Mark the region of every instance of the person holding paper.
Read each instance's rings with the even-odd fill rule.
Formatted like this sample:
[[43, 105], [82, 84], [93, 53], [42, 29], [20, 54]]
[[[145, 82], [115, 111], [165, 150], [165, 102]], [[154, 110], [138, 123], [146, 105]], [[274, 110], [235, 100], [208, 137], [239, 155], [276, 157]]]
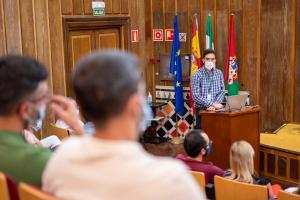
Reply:
[[198, 114], [200, 110], [214, 111], [215, 109], [219, 109], [223, 107], [222, 102], [224, 98], [225, 94], [224, 89], [224, 80], [222, 71], [216, 68], [216, 52], [212, 49], [206, 49], [203, 53], [203, 59], [204, 67], [201, 67], [192, 77], [191, 82], [192, 96], [194, 100], [195, 104], [195, 109], [197, 114], [196, 117], [196, 128], [199, 129], [201, 128], [201, 119], [199, 114]]
[[52, 135], [47, 137], [40, 140], [35, 136], [33, 128], [29, 128], [23, 130], [22, 133], [23, 136], [25, 140], [28, 144], [30, 144], [47, 148], [53, 151], [62, 143], [60, 139], [55, 135]]

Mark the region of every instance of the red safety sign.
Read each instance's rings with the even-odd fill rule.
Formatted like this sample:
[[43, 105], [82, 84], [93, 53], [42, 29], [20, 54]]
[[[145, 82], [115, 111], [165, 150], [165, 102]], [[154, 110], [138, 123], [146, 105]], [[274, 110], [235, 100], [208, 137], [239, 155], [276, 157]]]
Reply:
[[165, 29], [165, 41], [173, 41], [174, 37], [174, 29]]
[[163, 30], [161, 29], [153, 29], [153, 41], [163, 41]]
[[131, 30], [131, 42], [138, 42], [139, 40], [138, 34], [138, 30]]

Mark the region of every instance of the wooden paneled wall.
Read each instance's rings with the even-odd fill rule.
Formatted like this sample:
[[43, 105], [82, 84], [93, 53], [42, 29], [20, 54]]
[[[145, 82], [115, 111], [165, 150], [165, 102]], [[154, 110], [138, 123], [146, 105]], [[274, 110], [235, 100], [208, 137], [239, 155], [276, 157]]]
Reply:
[[[62, 14], [65, 15], [90, 15], [92, 14], [91, 3], [92, 5], [92, 0], [62, 0]], [[133, 3], [137, 3], [137, 1], [135, 0], [104, 0], [105, 4], [105, 13], [108, 14], [126, 14], [130, 13], [129, 10], [129, 6]]]
[[[261, 71], [260, 76], [261, 79], [260, 84], [260, 103], [264, 109], [263, 115], [265, 128], [270, 129], [281, 126], [280, 125], [284, 122], [294, 121], [294, 114], [299, 115], [300, 110], [295, 111], [294, 102], [294, 90], [298, 87], [294, 85], [295, 57], [295, 30], [296, 26], [295, 22], [296, 12], [296, 0], [263, 0], [261, 6], [261, 63], [260, 67]], [[298, 71], [300, 66], [298, 65]]]
[[[191, 20], [194, 14], [198, 14], [201, 50], [204, 51], [204, 38], [205, 26], [208, 13], [212, 13], [215, 44], [215, 48], [217, 52], [217, 64], [220, 69], [224, 70], [227, 48], [227, 44], [229, 17], [232, 12], [235, 16], [235, 24], [236, 44], [239, 68], [240, 90], [250, 90], [252, 104], [259, 104], [263, 107], [262, 118], [262, 129], [275, 129], [282, 123], [286, 121], [300, 121], [300, 54], [299, 50], [300, 44], [300, 0], [106, 0], [106, 15], [130, 15], [131, 29], [139, 29], [139, 43], [130, 43], [131, 51], [139, 56], [145, 69], [148, 89], [154, 92], [155, 85], [169, 85], [173, 82], [160, 81], [158, 76], [159, 68], [159, 61], [152, 65], [148, 60], [159, 59], [159, 54], [171, 54], [171, 42], [152, 42], [152, 28], [164, 29], [173, 28], [173, 18], [176, 12], [179, 17], [179, 26], [180, 32], [187, 32], [187, 42], [181, 44], [182, 53], [190, 53]], [[46, 65], [50, 73], [49, 85], [54, 93], [66, 94], [64, 49], [63, 42], [62, 18], [67, 15], [91, 15], [91, 0], [0, 0], [0, 54], [17, 53], [34, 57]]]
[[[62, 40], [62, 25], [61, 6], [59, 0], [0, 0], [0, 22], [1, 26], [0, 37], [0, 54], [6, 54], [10, 53], [21, 54], [36, 58], [44, 64], [49, 69], [49, 85], [51, 90], [61, 94], [65, 94], [64, 67], [63, 45]], [[54, 76], [57, 81], [52, 81]]]
[[[159, 54], [170, 54], [171, 50], [171, 42], [152, 42], [152, 28], [156, 28], [165, 29], [173, 27], [173, 17], [177, 12], [179, 20], [179, 31], [187, 33], [188, 42], [180, 44], [182, 53], [190, 53], [191, 45], [191, 21], [194, 14], [198, 15], [201, 51], [203, 52], [205, 39], [205, 28], [207, 17], [209, 13], [213, 16], [213, 30], [214, 34], [215, 48], [217, 55], [217, 66], [224, 72], [228, 44], [229, 16], [233, 12], [235, 23], [235, 39], [239, 69], [240, 90], [246, 90], [251, 92], [251, 99], [252, 103], [261, 105], [263, 109], [261, 117], [262, 130], [273, 130], [279, 127], [284, 122], [300, 121], [300, 60], [299, 58], [300, 54], [296, 47], [300, 46], [299, 32], [300, 16], [300, 0], [145, 0], [146, 26], [146, 40], [147, 58], [159, 59]], [[160, 81], [159, 76], [159, 68], [160, 62], [153, 64], [148, 63], [147, 73], [150, 77], [149, 89], [154, 92], [155, 85], [172, 85], [172, 82]]]
[[293, 102], [294, 108], [294, 113], [293, 120], [297, 122], [300, 122], [300, 1], [298, 0], [296, 2], [296, 10], [295, 35], [295, 44], [293, 47], [295, 50], [294, 60], [295, 58], [294, 66], [294, 70], [293, 68], [294, 73], [294, 77], [291, 77], [291, 79], [294, 79], [293, 85], [294, 85], [293, 97], [294, 96]]

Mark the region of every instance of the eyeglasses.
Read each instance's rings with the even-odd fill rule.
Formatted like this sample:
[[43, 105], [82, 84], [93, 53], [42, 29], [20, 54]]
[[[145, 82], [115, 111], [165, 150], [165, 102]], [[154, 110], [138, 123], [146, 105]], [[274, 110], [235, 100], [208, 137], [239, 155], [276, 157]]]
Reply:
[[204, 60], [207, 61], [215, 61], [217, 59], [213, 58], [206, 58], [205, 56]]

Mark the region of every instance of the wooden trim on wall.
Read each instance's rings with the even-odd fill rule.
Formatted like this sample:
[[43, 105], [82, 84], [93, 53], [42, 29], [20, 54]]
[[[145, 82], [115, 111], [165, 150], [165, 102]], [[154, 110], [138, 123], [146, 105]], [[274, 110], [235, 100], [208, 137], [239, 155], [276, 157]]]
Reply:
[[3, 0], [0, 0], [0, 2], [1, 16], [0, 21], [2, 25], [0, 32], [1, 33], [0, 36], [1, 37], [0, 40], [1, 40], [0, 44], [2, 48], [1, 47], [0, 51], [2, 54], [6, 54], [7, 53], [7, 49], [6, 34], [5, 27], [6, 29], [5, 22], [5, 17], [4, 8], [4, 4]]
[[290, 79], [290, 84], [291, 96], [290, 117], [289, 117], [291, 122], [294, 122], [295, 116], [294, 106], [295, 104], [295, 89], [294, 91], [295, 85], [295, 62], [296, 44], [296, 15], [297, 17], [296, 11], [297, 9], [296, 0], [292, 0], [292, 19], [291, 23], [292, 33], [292, 39], [291, 44], [292, 42], [291, 49], [291, 54]]
[[3, 18], [6, 29], [5, 27], [4, 31], [5, 29], [6, 43], [6, 53], [22, 54], [22, 44], [21, 31], [20, 12], [20, 8], [19, 1], [17, 0], [11, 0], [7, 1], [3, 1], [3, 8], [4, 18]]
[[296, 1], [296, 19], [295, 29], [296, 27], [295, 34], [296, 39], [295, 44], [295, 62], [294, 67], [295, 65], [294, 72], [294, 77], [290, 77], [296, 80], [294, 82], [295, 86], [294, 89], [293, 87], [294, 93], [294, 101], [293, 99], [294, 105], [294, 111], [293, 117], [295, 122], [300, 122], [300, 79], [300, 47], [299, 49], [300, 43], [300, 5], [299, 1]]
[[261, 40], [261, 0], [258, 0], [257, 7], [258, 13], [257, 20], [258, 18], [257, 31], [257, 42], [256, 40], [257, 46], [257, 50], [256, 48], [257, 56], [257, 60], [256, 67], [257, 65], [256, 82], [256, 90], [257, 100], [256, 104], [260, 105], [260, 86], [261, 80], [260, 76], [261, 66], [261, 48], [260, 44]]

